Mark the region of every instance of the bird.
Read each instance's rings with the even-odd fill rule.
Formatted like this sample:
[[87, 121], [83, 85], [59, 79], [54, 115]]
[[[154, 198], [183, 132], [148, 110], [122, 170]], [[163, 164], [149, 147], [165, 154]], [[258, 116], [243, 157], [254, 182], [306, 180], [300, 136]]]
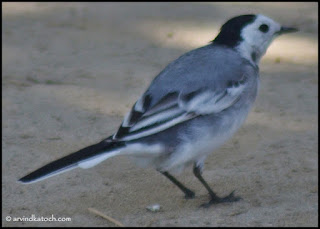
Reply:
[[234, 191], [223, 197], [216, 194], [202, 176], [204, 168], [205, 159], [233, 136], [245, 121], [253, 105], [258, 93], [259, 85], [259, 62], [273, 40], [280, 35], [298, 31], [296, 28], [282, 26], [277, 22], [270, 18], [261, 14], [247, 14], [233, 17], [223, 24], [217, 36], [206, 45], [187, 52], [167, 65], [152, 81], [147, 89], [140, 97], [125, 116], [121, 124], [115, 133], [97, 143], [70, 154], [50, 163], [19, 179], [23, 183], [33, 183], [79, 167], [85, 169], [90, 168], [109, 158], [120, 155], [125, 155], [133, 159], [140, 165], [153, 168], [165, 176], [182, 191], [186, 199], [191, 199], [195, 197], [195, 192], [183, 185], [173, 174], [178, 174], [188, 167], [193, 167], [193, 173], [208, 192], [210, 199], [201, 207], [208, 207], [215, 204], [240, 201], [242, 197], [234, 195]]

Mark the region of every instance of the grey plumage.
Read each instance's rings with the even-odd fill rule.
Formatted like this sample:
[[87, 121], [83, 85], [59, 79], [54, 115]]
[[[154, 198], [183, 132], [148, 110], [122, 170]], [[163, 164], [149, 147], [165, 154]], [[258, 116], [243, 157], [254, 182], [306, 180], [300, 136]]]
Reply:
[[[147, 136], [143, 138], [139, 138], [139, 142], [148, 144], [161, 142], [165, 142], [166, 149], [163, 152], [166, 156], [159, 155], [159, 158], [151, 158], [149, 163], [153, 164], [158, 170], [171, 170], [164, 165], [169, 163], [170, 160], [178, 161], [173, 153], [186, 142], [192, 141], [194, 145], [197, 138], [203, 138], [207, 137], [211, 141], [218, 135], [226, 134], [228, 138], [237, 128], [230, 131], [231, 127], [235, 125], [239, 127], [245, 118], [256, 97], [259, 82], [258, 67], [253, 65], [232, 49], [225, 47], [208, 45], [207, 46], [191, 51], [182, 56], [173, 62], [158, 75], [151, 84], [147, 91], [140, 98], [151, 97], [151, 101], [148, 107], [143, 111], [146, 112], [165, 96], [170, 93], [177, 93], [176, 99], [186, 96], [191, 93], [195, 92], [194, 98], [198, 94], [207, 92], [221, 96], [221, 100], [227, 99], [232, 96], [226, 91], [232, 89], [237, 90], [240, 86], [244, 87], [242, 93], [232, 100], [228, 107], [219, 109], [215, 112], [208, 114], [197, 113], [192, 119], [153, 135]], [[197, 158], [203, 156], [195, 152], [194, 159], [188, 163], [197, 162]], [[181, 161], [181, 166], [186, 165], [184, 161]], [[176, 162], [174, 168], [177, 170], [178, 165]], [[210, 104], [214, 106], [220, 101]], [[190, 103], [193, 97], [188, 99]], [[187, 152], [182, 152], [182, 154], [187, 154]], [[132, 144], [128, 141], [127, 144]]]
[[99, 143], [85, 148], [49, 164], [20, 179], [24, 183], [34, 182], [77, 167], [84, 168], [89, 168], [113, 156], [124, 155], [132, 157], [141, 165], [154, 167], [180, 188], [185, 194], [185, 198], [194, 198], [194, 192], [188, 189], [173, 177], [168, 171], [181, 171], [190, 164], [194, 164], [194, 174], [209, 192], [211, 199], [207, 206], [216, 203], [236, 201], [241, 199], [231, 194], [223, 198], [218, 197], [204, 180], [201, 174], [206, 157], [231, 137], [244, 122], [257, 96], [259, 84], [259, 62], [273, 39], [283, 33], [297, 31], [293, 28], [282, 27], [276, 22], [262, 15], [243, 15], [231, 19], [223, 25], [219, 34], [213, 42], [203, 47], [190, 51], [171, 63], [162, 71], [158, 74], [147, 89], [125, 117], [117, 132]]

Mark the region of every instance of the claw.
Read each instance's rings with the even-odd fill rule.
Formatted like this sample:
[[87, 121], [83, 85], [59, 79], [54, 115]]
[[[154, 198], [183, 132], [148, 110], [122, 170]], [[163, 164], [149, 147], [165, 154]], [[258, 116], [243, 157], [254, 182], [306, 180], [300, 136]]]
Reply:
[[195, 193], [193, 191], [189, 190], [185, 192], [185, 199], [193, 199], [195, 197]]
[[229, 202], [235, 202], [243, 199], [239, 196], [234, 196], [234, 192], [236, 191], [232, 191], [228, 196], [224, 197], [221, 198], [221, 197], [216, 196], [212, 197], [212, 199], [207, 203], [202, 204], [200, 207], [207, 208], [214, 204]]

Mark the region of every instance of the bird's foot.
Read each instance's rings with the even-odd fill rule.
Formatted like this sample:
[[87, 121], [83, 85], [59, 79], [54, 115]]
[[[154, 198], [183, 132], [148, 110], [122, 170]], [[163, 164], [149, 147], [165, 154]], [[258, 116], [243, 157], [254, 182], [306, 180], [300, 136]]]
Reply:
[[195, 197], [195, 193], [193, 191], [189, 190], [185, 190], [185, 197], [183, 198], [188, 199], [193, 199]]
[[241, 197], [237, 196], [234, 195], [234, 191], [232, 191], [228, 196], [224, 197], [212, 196], [210, 201], [207, 203], [201, 205], [200, 207], [207, 208], [214, 204], [230, 202], [234, 202], [238, 201], [242, 199]]

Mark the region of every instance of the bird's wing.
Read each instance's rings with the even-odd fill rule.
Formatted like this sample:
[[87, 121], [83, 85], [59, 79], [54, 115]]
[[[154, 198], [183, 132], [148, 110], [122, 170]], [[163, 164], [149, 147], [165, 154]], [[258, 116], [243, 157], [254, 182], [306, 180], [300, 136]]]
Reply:
[[218, 113], [233, 105], [240, 97], [241, 93], [246, 89], [246, 78], [242, 76], [242, 79], [238, 81], [229, 81], [222, 89], [214, 91], [207, 89], [198, 90], [186, 93], [182, 91], [178, 92], [172, 92], [161, 98], [158, 102], [151, 106], [150, 106], [152, 98], [149, 94], [145, 94], [136, 102], [131, 111], [127, 114], [118, 131], [114, 134], [113, 139], [124, 141], [128, 141], [137, 139], [157, 133], [198, 116], [203, 115]]

